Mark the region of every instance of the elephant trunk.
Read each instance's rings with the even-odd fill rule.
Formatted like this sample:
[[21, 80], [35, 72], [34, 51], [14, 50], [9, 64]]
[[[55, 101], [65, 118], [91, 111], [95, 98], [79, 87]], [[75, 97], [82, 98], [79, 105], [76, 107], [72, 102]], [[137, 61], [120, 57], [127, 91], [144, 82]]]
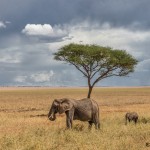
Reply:
[[48, 115], [49, 120], [54, 121], [56, 118], [56, 114], [54, 109], [52, 108], [51, 108]]

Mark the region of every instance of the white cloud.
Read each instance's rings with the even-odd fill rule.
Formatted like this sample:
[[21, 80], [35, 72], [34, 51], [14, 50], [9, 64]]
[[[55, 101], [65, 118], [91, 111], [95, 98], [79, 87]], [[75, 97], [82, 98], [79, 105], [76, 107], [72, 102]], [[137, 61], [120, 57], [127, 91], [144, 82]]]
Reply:
[[[21, 61], [17, 58], [13, 58], [11, 55], [7, 54], [6, 55], [2, 57], [1, 55], [0, 58], [0, 62], [5, 63], [19, 63]], [[16, 55], [15, 57], [17, 57]]]
[[17, 76], [14, 80], [15, 82], [24, 83], [26, 81], [27, 77], [28, 76]]
[[11, 24], [11, 22], [9, 21], [5, 21], [6, 24]]
[[47, 24], [42, 25], [40, 24], [27, 24], [23, 30], [21, 31], [27, 35], [39, 35], [48, 36], [53, 33], [53, 29], [52, 29], [51, 25]]
[[50, 24], [43, 24], [45, 25], [37, 24], [27, 24], [23, 30], [22, 29], [22, 33], [23, 33], [29, 36], [39, 36], [54, 37], [62, 37], [67, 35], [67, 31], [63, 29], [62, 28], [61, 26], [57, 25], [56, 24], [53, 28]]
[[49, 71], [43, 71], [35, 73], [33, 73], [29, 75], [30, 74], [24, 75], [19, 75], [14, 78], [14, 81], [18, 83], [27, 84], [31, 83], [29, 84], [34, 85], [33, 82], [38, 84], [41, 83], [48, 82], [50, 85], [50, 82], [53, 80], [54, 76], [53, 78], [54, 74], [54, 73], [51, 69], [51, 71], [47, 72]]
[[78, 24], [72, 27], [72, 25], [71, 24], [69, 28], [70, 36], [72, 35], [75, 38], [72, 38], [72, 41], [76, 42], [83, 41], [83, 43], [100, 44], [108, 46], [117, 47], [122, 47], [126, 46], [132, 42], [143, 42], [145, 39], [150, 38], [150, 31], [132, 31], [122, 27], [118, 28], [114, 28], [112, 27], [107, 23], [105, 23], [101, 25], [96, 24], [92, 25], [87, 22], [83, 22], [85, 23]]
[[144, 31], [141, 30], [141, 31], [130, 30], [126, 28], [121, 27], [119, 28], [112, 27], [109, 23], [100, 24], [96, 23], [91, 24], [88, 22], [81, 22], [83, 23], [73, 25], [73, 24], [68, 25], [69, 35], [69, 36], [74, 37], [68, 41], [68, 43], [73, 42], [77, 43], [90, 44], [96, 44], [104, 46], [109, 46], [115, 49], [121, 49], [126, 50], [135, 57], [138, 58], [143, 57], [145, 52], [148, 51], [145, 47], [144, 49], [144, 45], [148, 45], [149, 44], [144, 44], [145, 42], [149, 43], [150, 35], [150, 30]]
[[50, 81], [54, 74], [55, 73], [51, 70], [50, 72], [41, 72], [33, 74], [30, 76], [30, 79], [34, 81], [35, 82], [45, 82]]
[[0, 52], [0, 62], [3, 63], [12, 63], [12, 64], [16, 63], [20, 63], [21, 61], [21, 54], [22, 53], [18, 52], [18, 48], [17, 47], [13, 47], [11, 48], [1, 49]]
[[5, 26], [4, 22], [0, 21], [0, 28], [6, 28], [6, 24]]

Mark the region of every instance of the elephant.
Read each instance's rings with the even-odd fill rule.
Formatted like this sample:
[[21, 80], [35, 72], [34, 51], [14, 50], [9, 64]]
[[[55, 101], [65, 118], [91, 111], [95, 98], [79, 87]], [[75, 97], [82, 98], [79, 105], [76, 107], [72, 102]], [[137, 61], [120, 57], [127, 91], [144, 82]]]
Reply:
[[135, 112], [127, 112], [125, 116], [125, 123], [127, 126], [127, 121], [130, 121], [128, 122], [133, 121], [134, 121], [135, 125], [137, 123], [138, 119], [138, 114]]
[[96, 101], [93, 100], [89, 98], [85, 98], [80, 100], [68, 99], [69, 98], [65, 98], [61, 99], [55, 99], [52, 104], [49, 112], [48, 115], [49, 120], [54, 121], [56, 118], [56, 113], [63, 114], [61, 113], [65, 113], [66, 115], [66, 124], [67, 128], [71, 129], [72, 128], [73, 120], [88, 121], [89, 125], [89, 129], [91, 129], [93, 123], [95, 124], [95, 128], [98, 129], [100, 129], [99, 111], [99, 107]]

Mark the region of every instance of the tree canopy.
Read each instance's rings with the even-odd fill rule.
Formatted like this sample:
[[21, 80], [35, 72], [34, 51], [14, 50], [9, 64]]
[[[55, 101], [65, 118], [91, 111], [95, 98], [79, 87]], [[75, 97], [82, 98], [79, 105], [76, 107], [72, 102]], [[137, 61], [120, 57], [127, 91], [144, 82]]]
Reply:
[[60, 48], [58, 52], [54, 53], [54, 59], [59, 61], [63, 61], [73, 65], [74, 66], [88, 79], [88, 84], [89, 88], [88, 97], [90, 97], [92, 90], [96, 83], [105, 78], [113, 76], [125, 76], [134, 71], [134, 68], [137, 63], [137, 61], [133, 56], [129, 54], [124, 50], [113, 49], [110, 47], [106, 47], [95, 45], [91, 45], [85, 44], [87, 45], [81, 44], [77, 44], [72, 43], [61, 48]]

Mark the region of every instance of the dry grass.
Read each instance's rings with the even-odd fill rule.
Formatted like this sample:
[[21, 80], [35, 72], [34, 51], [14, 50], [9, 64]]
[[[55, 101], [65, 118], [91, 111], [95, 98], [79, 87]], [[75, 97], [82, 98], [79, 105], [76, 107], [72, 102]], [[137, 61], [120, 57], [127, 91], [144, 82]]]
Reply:
[[[150, 148], [150, 147], [146, 147], [146, 143], [150, 141], [150, 87], [144, 88], [95, 88], [91, 97], [98, 102], [100, 106], [100, 110], [101, 130], [96, 132], [94, 128], [89, 133], [88, 126], [87, 122], [74, 121], [74, 126], [72, 130], [65, 130], [65, 115], [57, 116], [56, 122], [50, 122], [46, 116], [49, 110], [52, 101], [56, 98], [68, 97], [69, 98], [80, 99], [86, 97], [87, 92], [87, 88], [16, 88], [1, 88], [0, 91], [0, 150], [49, 150], [53, 149], [58, 150], [100, 150], [98, 149], [107, 150], [146, 150]], [[124, 124], [124, 116], [127, 111], [135, 111], [139, 114], [140, 118], [139, 122], [136, 126], [132, 123], [126, 126]]]

